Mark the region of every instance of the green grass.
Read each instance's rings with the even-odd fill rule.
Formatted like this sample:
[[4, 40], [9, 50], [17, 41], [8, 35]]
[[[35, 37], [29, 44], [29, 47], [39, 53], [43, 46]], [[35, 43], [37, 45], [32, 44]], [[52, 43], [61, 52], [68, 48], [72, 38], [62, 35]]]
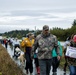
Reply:
[[[63, 53], [61, 58], [59, 68], [63, 69], [64, 68], [65, 60], [64, 56], [64, 52], [61, 52]], [[66, 69], [69, 70], [68, 67], [68, 65]], [[62, 49], [64, 51], [63, 46]]]

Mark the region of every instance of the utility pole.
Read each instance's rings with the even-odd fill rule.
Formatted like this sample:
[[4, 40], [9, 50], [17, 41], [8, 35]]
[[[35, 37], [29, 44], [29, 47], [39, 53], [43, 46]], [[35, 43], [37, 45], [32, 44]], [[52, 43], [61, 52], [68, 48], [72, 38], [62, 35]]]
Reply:
[[35, 37], [37, 35], [36, 26], [35, 27]]
[[36, 25], [35, 27], [35, 33], [36, 31]]

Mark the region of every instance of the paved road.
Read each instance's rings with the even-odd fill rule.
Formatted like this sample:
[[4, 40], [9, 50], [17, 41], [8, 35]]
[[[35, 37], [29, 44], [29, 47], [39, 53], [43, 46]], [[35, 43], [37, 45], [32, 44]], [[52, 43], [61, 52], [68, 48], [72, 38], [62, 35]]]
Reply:
[[[11, 56], [13, 56], [13, 51], [10, 47], [9, 44], [7, 50], [11, 58], [16, 62], [19, 67], [20, 65], [20, 61], [16, 59], [15, 59]], [[57, 75], [64, 75], [64, 74], [63, 70], [59, 69], [57, 71]], [[37, 74], [36, 73], [36, 71], [35, 66], [33, 61], [33, 75]], [[25, 74], [26, 74], [24, 67], [20, 67]], [[52, 75], [52, 72], [50, 70], [50, 75]], [[67, 72], [66, 75], [69, 75], [69, 72]], [[3, 44], [3, 46], [4, 46], [4, 45]]]

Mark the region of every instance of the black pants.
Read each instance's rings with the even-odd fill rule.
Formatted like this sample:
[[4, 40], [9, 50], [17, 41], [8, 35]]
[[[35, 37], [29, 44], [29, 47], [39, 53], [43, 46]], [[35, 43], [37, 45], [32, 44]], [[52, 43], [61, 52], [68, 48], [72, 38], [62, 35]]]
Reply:
[[57, 68], [59, 67], [60, 62], [61, 61], [56, 58], [58, 57], [53, 57], [52, 60], [52, 65], [53, 69], [52, 67], [52, 72], [57, 72]]
[[67, 58], [65, 55], [66, 51], [66, 49], [64, 49], [64, 55], [65, 61], [63, 70], [66, 72], [66, 69], [68, 65]]
[[38, 67], [39, 67], [39, 62], [38, 58], [34, 58], [35, 62], [35, 66]]
[[29, 70], [31, 74], [33, 71], [33, 66], [31, 56], [31, 54], [26, 52], [25, 55], [26, 63], [26, 67], [25, 68], [27, 72]]
[[8, 45], [6, 42], [5, 47], [7, 50], [7, 45]]

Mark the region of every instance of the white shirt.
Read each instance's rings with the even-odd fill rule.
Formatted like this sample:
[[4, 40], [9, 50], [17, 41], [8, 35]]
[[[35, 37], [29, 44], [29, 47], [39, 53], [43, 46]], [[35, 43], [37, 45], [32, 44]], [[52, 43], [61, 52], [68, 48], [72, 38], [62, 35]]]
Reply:
[[66, 47], [70, 45], [70, 41], [65, 41], [64, 46], [64, 48], [68, 48]]

